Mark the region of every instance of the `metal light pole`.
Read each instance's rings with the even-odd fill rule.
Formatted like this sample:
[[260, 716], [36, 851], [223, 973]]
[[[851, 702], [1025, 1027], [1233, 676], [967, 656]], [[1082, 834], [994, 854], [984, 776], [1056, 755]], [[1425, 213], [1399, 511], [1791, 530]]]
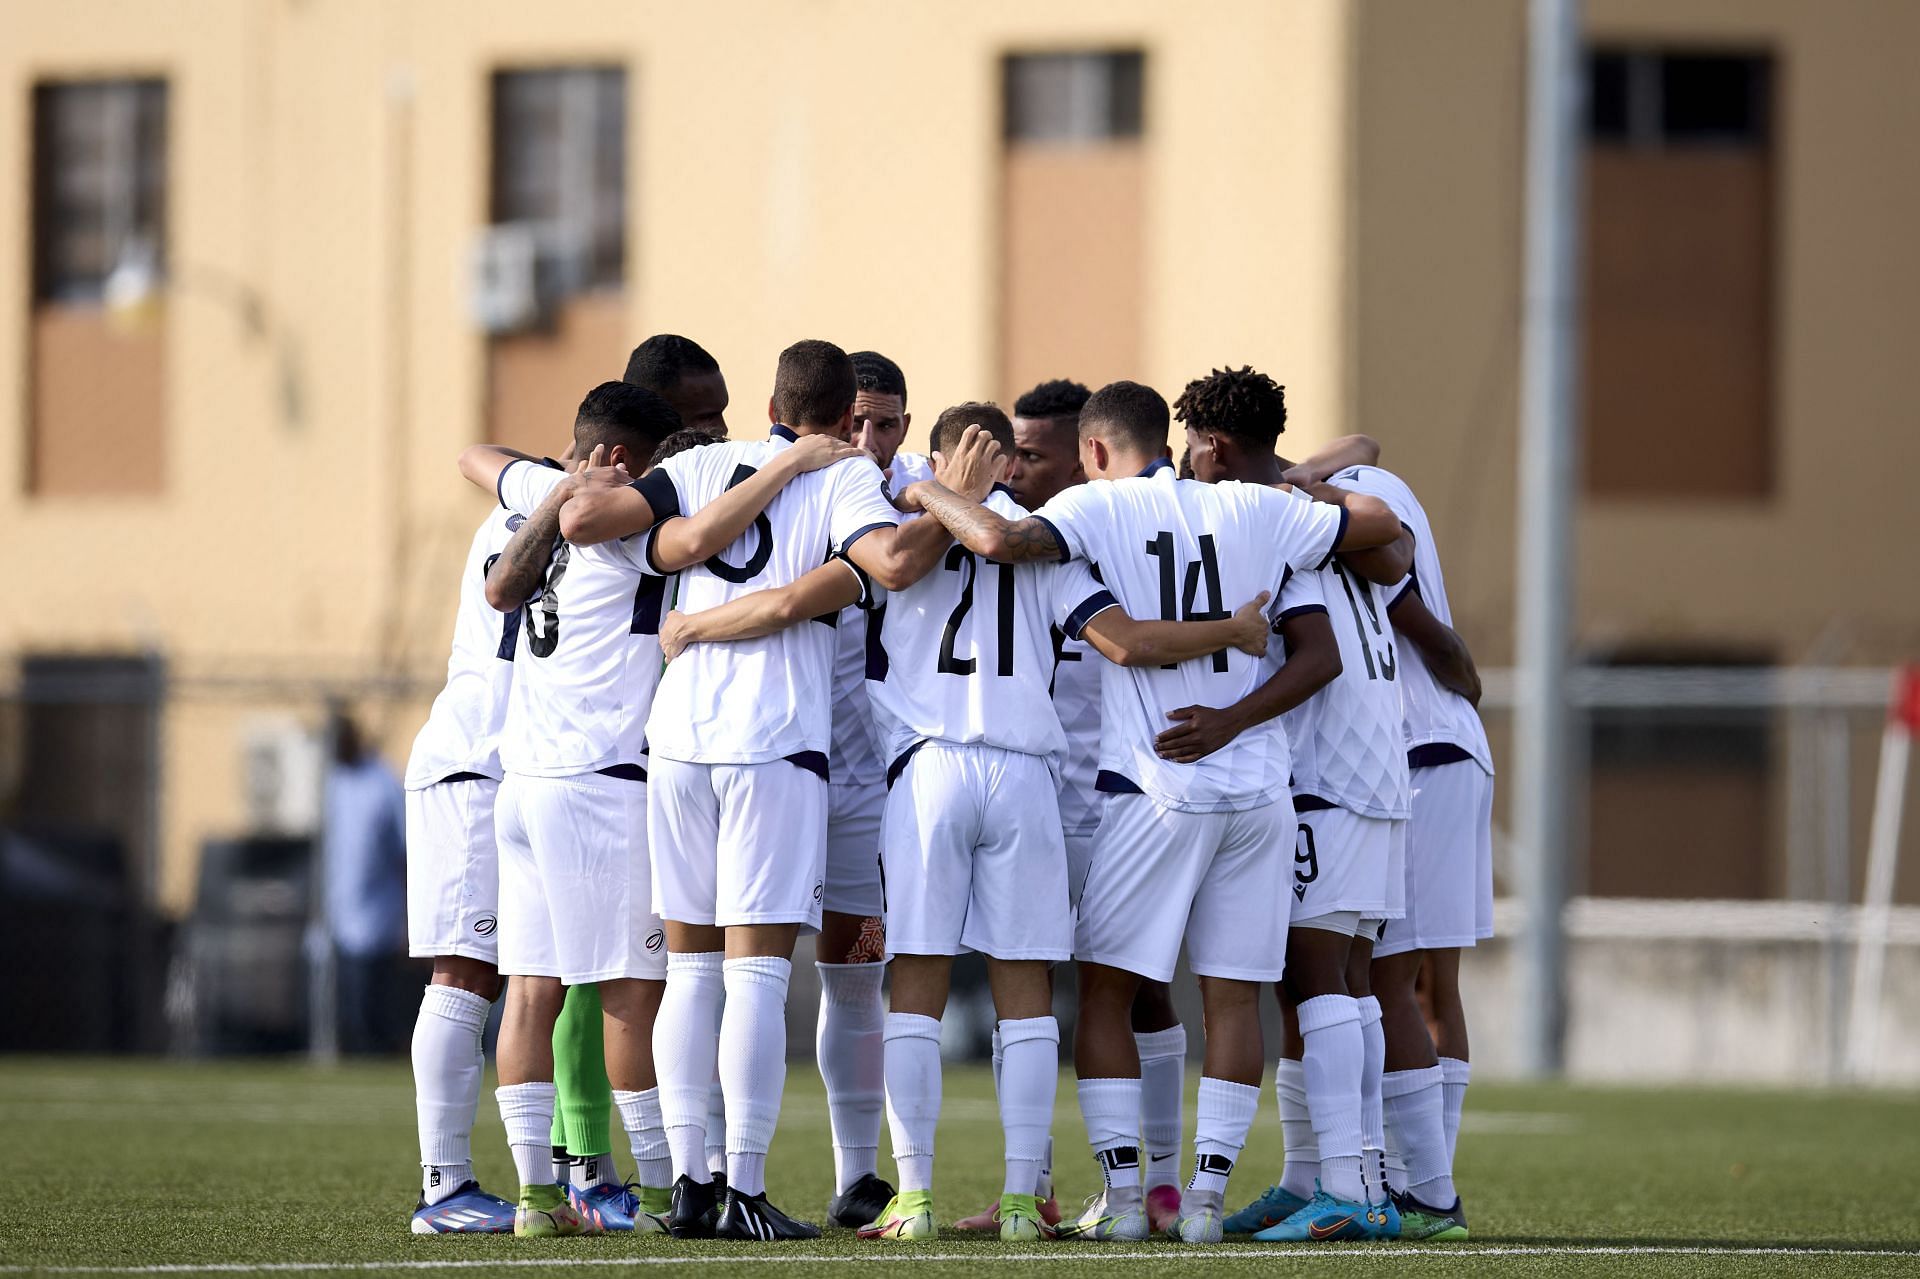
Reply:
[[1519, 962], [1520, 1066], [1530, 1076], [1558, 1074], [1563, 1064], [1566, 982], [1562, 913], [1568, 889], [1570, 737], [1566, 682], [1574, 573], [1572, 527], [1576, 509], [1575, 468], [1578, 308], [1580, 113], [1583, 100], [1579, 0], [1530, 0], [1526, 160], [1526, 213], [1518, 502], [1516, 774], [1515, 824], [1527, 912]]

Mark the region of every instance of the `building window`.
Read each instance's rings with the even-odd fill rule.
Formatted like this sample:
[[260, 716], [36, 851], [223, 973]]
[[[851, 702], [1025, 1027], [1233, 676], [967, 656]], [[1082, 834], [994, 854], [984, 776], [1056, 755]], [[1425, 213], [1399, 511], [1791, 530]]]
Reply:
[[1141, 377], [1145, 265], [1145, 57], [1138, 50], [1010, 55], [1003, 65], [1004, 144], [1001, 351], [1001, 392], [1013, 398], [1039, 381], [1067, 376], [1096, 386], [1119, 377]]
[[35, 91], [35, 297], [43, 301], [100, 302], [108, 275], [131, 255], [144, 255], [155, 272], [163, 265], [165, 211], [167, 90], [158, 80], [116, 80], [44, 84]]
[[626, 74], [618, 68], [570, 68], [501, 72], [494, 76], [491, 220], [496, 224], [521, 224], [535, 229], [546, 265], [555, 275], [549, 286], [560, 295], [590, 289], [620, 287], [624, 280], [626, 228]]
[[1587, 491], [1597, 497], [1764, 499], [1773, 489], [1773, 127], [1776, 79], [1771, 57], [1755, 53], [1608, 47], [1591, 51], [1587, 157], [1585, 434]]

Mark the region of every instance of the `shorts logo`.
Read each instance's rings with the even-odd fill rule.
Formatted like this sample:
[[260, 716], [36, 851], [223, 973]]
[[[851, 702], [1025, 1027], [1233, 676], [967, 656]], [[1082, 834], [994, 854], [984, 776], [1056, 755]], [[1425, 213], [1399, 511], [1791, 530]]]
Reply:
[[812, 897], [815, 902], [820, 902], [823, 897], [823, 882], [817, 881], [812, 890]]
[[485, 915], [476, 920], [473, 925], [473, 930], [476, 934], [484, 937], [492, 935], [497, 927], [497, 918], [492, 915]]
[[649, 934], [645, 941], [645, 949], [650, 953], [657, 953], [664, 945], [664, 930], [656, 929]]

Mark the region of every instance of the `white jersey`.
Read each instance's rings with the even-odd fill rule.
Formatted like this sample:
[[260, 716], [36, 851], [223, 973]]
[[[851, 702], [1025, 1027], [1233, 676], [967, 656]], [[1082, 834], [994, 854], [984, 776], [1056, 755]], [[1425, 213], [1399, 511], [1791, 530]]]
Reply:
[[[889, 593], [882, 630], [885, 670], [867, 683], [890, 772], [917, 745], [930, 739], [958, 745], [981, 744], [1039, 756], [1057, 756], [1066, 744], [1047, 690], [1054, 668], [1053, 627], [1076, 639], [1087, 620], [1116, 602], [1083, 563], [1013, 565], [986, 560], [954, 544], [931, 573], [907, 589]], [[1027, 513], [1003, 490], [994, 491], [984, 505], [1010, 520], [1023, 519]]]
[[[1415, 646], [1404, 644], [1396, 646], [1404, 659], [1399, 671], [1408, 749], [1434, 744], [1450, 744], [1468, 755], [1490, 774], [1494, 771], [1485, 729], [1473, 704], [1437, 683]], [[1384, 501], [1414, 537], [1413, 570], [1402, 583], [1386, 591], [1390, 606], [1399, 601], [1407, 590], [1416, 590], [1429, 612], [1451, 627], [1452, 621], [1440, 559], [1426, 514], [1409, 487], [1398, 476], [1378, 467], [1354, 467], [1341, 471], [1328, 482], [1350, 491], [1372, 495]]]
[[887, 485], [889, 493], [897, 495], [914, 482], [934, 479], [932, 459], [929, 455], [898, 451], [887, 469]]
[[[1407, 818], [1412, 814], [1398, 673], [1401, 658], [1386, 612], [1385, 590], [1347, 570], [1337, 559], [1322, 571], [1295, 574], [1281, 591], [1278, 621], [1309, 611], [1327, 612], [1342, 663], [1342, 673], [1283, 717], [1292, 753], [1292, 788], [1297, 802], [1310, 797], [1373, 818]], [[1285, 664], [1282, 644], [1269, 646], [1270, 671]]]
[[[644, 572], [644, 538], [634, 537], [592, 546], [556, 543], [540, 593], [528, 600], [500, 752], [506, 773], [540, 777], [570, 776], [613, 768], [644, 769], [646, 746], [644, 731], [663, 663], [658, 637], [667, 579]], [[521, 515], [530, 515], [565, 473], [548, 466], [514, 463], [502, 474], [499, 487], [502, 504]]]
[[1061, 757], [1059, 798], [1063, 829], [1067, 835], [1090, 835], [1100, 823], [1102, 805], [1096, 786], [1099, 764], [1101, 731], [1102, 669], [1109, 664], [1083, 639], [1069, 638], [1056, 627], [1054, 634], [1056, 660], [1051, 697], [1067, 744]]
[[[838, 628], [813, 620], [760, 638], [694, 645], [671, 664], [661, 682], [647, 733], [654, 753], [688, 763], [749, 764], [788, 758], [827, 776], [832, 717], [829, 709]], [[881, 473], [871, 460], [860, 456], [793, 478], [741, 538], [717, 556], [680, 572], [676, 607], [683, 612], [705, 611], [757, 590], [788, 585], [870, 532], [895, 526], [901, 517], [885, 495]], [[635, 483], [657, 514], [699, 511], [790, 446], [794, 435], [778, 426], [772, 439], [718, 444], [680, 453]]]
[[880, 611], [855, 604], [844, 609], [835, 617], [835, 650], [832, 683], [832, 719], [830, 752], [830, 774], [833, 785], [869, 785], [881, 782], [884, 776], [866, 683], [879, 641]]
[[[1181, 481], [1163, 458], [1139, 477], [1082, 484], [1063, 491], [1034, 513], [1053, 527], [1066, 553], [1094, 562], [1106, 586], [1133, 617], [1172, 620], [1225, 618], [1263, 590], [1277, 595], [1288, 570], [1316, 570], [1325, 564], [1345, 533], [1345, 510], [1262, 485]], [[1272, 803], [1286, 792], [1290, 762], [1286, 734], [1278, 718], [1256, 727], [1191, 766], [1163, 760], [1154, 751], [1155, 738], [1174, 723], [1168, 713], [1190, 705], [1228, 707], [1254, 690], [1266, 677], [1265, 661], [1232, 649], [1170, 668], [1112, 668], [1103, 672], [1100, 790], [1144, 793], [1165, 807], [1190, 812], [1240, 811]]]
[[485, 592], [486, 574], [523, 518], [505, 510], [496, 510], [481, 525], [471, 540], [462, 575], [446, 684], [434, 701], [428, 720], [416, 737], [407, 765], [405, 787], [416, 791], [463, 773], [500, 779], [499, 739], [506, 712], [523, 610], [501, 613], [488, 603]]

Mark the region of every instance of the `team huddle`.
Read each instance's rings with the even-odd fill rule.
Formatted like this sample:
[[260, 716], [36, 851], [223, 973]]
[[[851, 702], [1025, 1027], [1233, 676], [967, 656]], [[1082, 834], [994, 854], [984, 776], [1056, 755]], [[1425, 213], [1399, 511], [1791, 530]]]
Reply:
[[[414, 1233], [639, 1231], [760, 1241], [819, 1236], [770, 1202], [764, 1169], [784, 1093], [791, 956], [812, 933], [822, 995], [815, 1045], [829, 1105], [836, 1181], [826, 1220], [874, 1240], [933, 1239], [941, 1022], [955, 955], [984, 955], [995, 1013], [993, 1067], [1006, 1154], [1001, 1198], [956, 1226], [1019, 1240], [1466, 1238], [1452, 1160], [1469, 1070], [1457, 951], [1491, 934], [1491, 767], [1472, 656], [1451, 626], [1439, 557], [1421, 505], [1360, 435], [1295, 464], [1274, 451], [1287, 419], [1283, 387], [1252, 369], [1214, 370], [1169, 403], [1147, 385], [1044, 382], [1003, 410], [974, 401], [941, 412], [924, 456], [901, 451], [910, 420], [902, 370], [884, 356], [803, 340], [780, 353], [765, 439], [727, 439], [725, 377], [696, 342], [662, 334], [635, 348], [624, 377], [588, 392], [558, 462], [481, 444], [460, 455], [461, 474], [499, 501], [471, 541], [447, 679], [407, 767], [410, 949], [435, 961], [413, 1042], [423, 1177]], [[1071, 1060], [1102, 1191], [1064, 1217], [1053, 1196], [1051, 1124], [1062, 1052], [1053, 986], [1079, 988]], [[1257, 1112], [1265, 1060], [1259, 1001], [1272, 984], [1287, 1028], [1275, 1078], [1287, 1160], [1278, 1181], [1236, 1211], [1225, 1195]], [[470, 1154], [488, 1015], [504, 988], [496, 1097], [521, 1186], [515, 1203], [480, 1190]], [[1206, 1031], [1191, 1162], [1181, 1162], [1187, 1039], [1167, 992], [1182, 950], [1200, 983]], [[608, 1134], [617, 1111], [637, 1173], [618, 1176]], [[877, 1166], [882, 1118], [889, 1124], [896, 1185]]]

